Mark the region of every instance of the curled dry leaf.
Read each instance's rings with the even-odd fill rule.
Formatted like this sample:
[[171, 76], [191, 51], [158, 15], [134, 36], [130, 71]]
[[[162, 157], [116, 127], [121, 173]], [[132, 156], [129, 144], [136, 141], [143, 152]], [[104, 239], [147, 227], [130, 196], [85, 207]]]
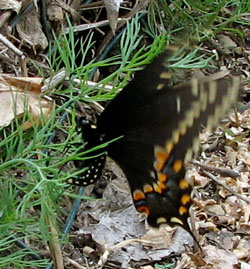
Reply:
[[15, 13], [19, 13], [20, 9], [22, 5], [22, 2], [17, 0], [1, 0], [0, 3], [0, 10], [11, 10], [17, 12]]
[[163, 248], [167, 248], [171, 245], [173, 240], [172, 239], [173, 235], [176, 231], [175, 227], [174, 229], [166, 225], [161, 225], [159, 229], [157, 229], [150, 227], [146, 234], [145, 234], [141, 237], [143, 240], [147, 240], [152, 243], [151, 247], [156, 249]]
[[2, 80], [0, 82], [0, 125], [1, 127], [9, 125], [15, 116], [22, 117], [24, 113], [28, 111], [31, 115], [33, 121], [28, 121], [23, 124], [23, 128], [26, 129], [30, 128], [34, 122], [39, 124], [41, 116], [48, 118], [51, 111], [52, 105], [49, 101], [40, 98], [41, 92], [42, 82], [43, 78], [11, 78], [6, 76], [2, 76]]
[[243, 259], [247, 259], [249, 256], [249, 248], [248, 250], [249, 241], [244, 239], [241, 239], [238, 245], [237, 244], [237, 248], [232, 252], [238, 257], [236, 258]]

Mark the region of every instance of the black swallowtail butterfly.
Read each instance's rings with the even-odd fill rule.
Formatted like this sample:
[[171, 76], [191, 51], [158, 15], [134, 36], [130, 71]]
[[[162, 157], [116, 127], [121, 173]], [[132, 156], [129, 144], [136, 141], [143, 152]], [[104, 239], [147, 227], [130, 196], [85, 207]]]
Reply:
[[191, 202], [190, 193], [192, 188], [185, 178], [184, 162], [190, 160], [199, 147], [199, 141], [198, 136], [201, 123], [210, 127], [216, 124], [238, 98], [240, 81], [239, 77], [233, 77], [229, 79], [221, 79], [214, 81], [193, 79], [188, 83], [172, 88], [168, 86], [169, 75], [164, 64], [166, 58], [164, 54], [155, 59], [143, 70], [135, 74], [134, 80], [125, 87], [109, 104], [104, 111], [97, 119], [97, 125], [92, 125], [83, 120], [81, 124], [83, 140], [87, 142], [87, 150], [98, 145], [116, 138], [122, 136], [118, 141], [109, 144], [107, 148], [98, 150], [99, 157], [87, 160], [85, 164], [89, 168], [79, 179], [73, 179], [71, 183], [85, 186], [92, 183], [100, 177], [107, 155], [117, 162], [127, 177], [136, 209], [146, 214], [148, 223], [153, 226], [158, 226], [162, 223], [176, 224], [180, 225], [192, 234], [187, 224], [188, 212]]

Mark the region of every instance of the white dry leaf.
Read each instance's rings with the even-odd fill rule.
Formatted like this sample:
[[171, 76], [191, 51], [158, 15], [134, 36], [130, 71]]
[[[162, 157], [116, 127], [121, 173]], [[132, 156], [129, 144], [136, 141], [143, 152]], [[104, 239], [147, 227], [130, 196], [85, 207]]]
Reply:
[[12, 0], [1, 0], [0, 3], [0, 10], [10, 10], [14, 11], [18, 14], [20, 10], [22, 5], [22, 1]]
[[245, 239], [241, 239], [237, 246], [233, 251], [234, 255], [236, 255], [237, 258], [242, 260], [246, 260], [249, 256], [250, 247], [249, 242], [249, 240]]
[[241, 261], [240, 263], [241, 265], [240, 264], [241, 267], [239, 268], [244, 269], [250, 269], [250, 264], [248, 264], [244, 262]]
[[215, 205], [208, 205], [206, 206], [206, 210], [208, 210], [208, 212], [211, 212], [219, 216], [222, 215], [226, 214], [225, 213], [225, 212], [222, 207], [222, 206], [218, 204], [213, 204]]
[[243, 217], [244, 223], [248, 224], [250, 219], [250, 205], [247, 203], [243, 201], [242, 200], [244, 210], [243, 213]]
[[[238, 260], [236, 256], [232, 253], [231, 252], [216, 248], [216, 247], [209, 245], [202, 248], [205, 255], [205, 258], [204, 258], [206, 262], [208, 267], [206, 268], [222, 269], [220, 268], [234, 269], [237, 264], [238, 264]], [[212, 266], [214, 267], [209, 267]]]

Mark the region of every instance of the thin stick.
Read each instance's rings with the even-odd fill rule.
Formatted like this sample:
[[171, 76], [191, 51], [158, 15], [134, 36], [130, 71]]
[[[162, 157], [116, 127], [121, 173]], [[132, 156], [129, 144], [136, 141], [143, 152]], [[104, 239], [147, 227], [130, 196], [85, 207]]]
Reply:
[[200, 167], [205, 170], [212, 171], [217, 173], [225, 177], [228, 176], [235, 179], [236, 178], [239, 176], [239, 172], [236, 171], [228, 168], [221, 168], [212, 166], [208, 166], [201, 163], [197, 161], [193, 160], [192, 162], [191, 160], [191, 163]]
[[246, 197], [242, 195], [237, 193], [230, 188], [228, 187], [223, 183], [218, 180], [215, 176], [210, 173], [206, 171], [203, 171], [203, 173], [213, 180], [218, 184], [222, 186], [228, 191], [235, 195], [236, 196], [240, 199], [248, 203], [250, 203], [250, 199], [249, 199]]
[[1, 34], [0, 35], [0, 42], [1, 42], [7, 47], [14, 52], [17, 56], [21, 57], [25, 57], [23, 52], [21, 51], [13, 44], [6, 38]]

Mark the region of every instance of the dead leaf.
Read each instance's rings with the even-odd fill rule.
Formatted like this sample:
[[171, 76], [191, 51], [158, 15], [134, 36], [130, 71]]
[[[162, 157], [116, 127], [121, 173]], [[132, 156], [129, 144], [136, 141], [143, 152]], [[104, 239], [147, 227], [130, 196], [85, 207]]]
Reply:
[[249, 240], [241, 239], [237, 247], [233, 251], [233, 252], [237, 257], [239, 259], [245, 259], [249, 257]]
[[195, 268], [194, 265], [195, 267], [194, 263], [191, 258], [187, 253], [182, 253], [181, 258], [182, 259], [178, 261], [176, 265], [175, 269], [193, 268]]
[[212, 267], [210, 268], [218, 269], [225, 268], [230, 269], [234, 269], [237, 264], [238, 266], [238, 261], [236, 255], [235, 255], [230, 252], [220, 249], [217, 248], [211, 245], [206, 245], [208, 246], [203, 247], [203, 251], [205, 255], [205, 259], [208, 267], [209, 269], [211, 265]]
[[48, 42], [46, 37], [42, 30], [42, 27], [39, 19], [39, 15], [35, 8], [34, 8], [29, 12], [28, 12], [16, 26], [17, 31], [21, 39], [25, 41], [26, 42], [35, 49], [40, 49], [45, 50], [48, 46]]
[[240, 268], [243, 269], [250, 269], [250, 264], [248, 264], [244, 262], [240, 262]]
[[144, 240], [150, 241], [152, 243], [152, 247], [155, 249], [160, 248], [164, 248], [162, 247], [168, 248], [172, 243], [172, 237], [176, 230], [176, 228], [171, 228], [166, 225], [161, 225], [159, 229], [155, 229], [151, 227], [150, 228], [147, 232], [148, 233], [144, 234], [141, 238]]
[[1, 0], [0, 3], [0, 10], [12, 10], [16, 12], [18, 14], [20, 10], [22, 5], [22, 1], [14, 0]]
[[224, 215], [225, 213], [225, 212], [222, 207], [222, 206], [218, 204], [213, 204], [215, 205], [207, 205], [206, 207], [207, 211], [211, 212], [219, 216], [220, 215]]
[[[104, 250], [124, 241], [125, 239], [132, 238], [140, 238], [146, 232], [145, 223], [142, 219], [140, 214], [135, 210], [130, 193], [129, 189], [124, 179], [113, 179], [107, 186], [104, 192], [102, 201], [88, 201], [84, 204], [84, 208], [81, 209], [82, 213], [78, 218], [78, 222], [82, 218], [87, 218], [87, 216], [91, 216], [92, 220], [94, 219], [94, 223], [88, 223], [84, 226], [79, 223], [82, 227], [80, 231], [81, 234], [91, 234], [94, 241], [99, 247], [99, 249]], [[127, 268], [131, 261], [150, 260], [160, 260], [174, 252], [178, 255], [184, 251], [185, 249], [184, 245], [193, 246], [193, 239], [187, 232], [180, 228], [179, 227], [175, 233], [171, 227], [171, 232], [162, 231], [158, 235], [154, 233], [149, 234], [148, 240], [143, 237], [143, 241], [150, 241], [150, 245], [142, 243], [134, 243], [112, 252], [108, 258], [108, 261], [117, 262], [122, 264], [120, 268]], [[170, 241], [174, 242], [168, 247]]]
[[28, 77], [10, 77], [5, 75], [1, 75], [2, 78], [10, 85], [18, 88], [22, 90], [20, 91], [26, 91], [35, 92], [39, 94], [41, 93], [41, 88], [43, 85], [43, 78], [35, 77], [36, 78]]
[[[42, 82], [42, 78], [11, 78], [6, 76], [2, 76], [2, 81], [0, 81], [0, 125], [1, 127], [9, 125], [15, 116], [22, 117], [26, 111], [30, 112], [31, 117], [33, 122], [40, 123], [40, 117], [43, 116], [47, 118], [49, 117], [51, 111], [52, 105], [49, 101], [40, 98], [41, 92]], [[30, 121], [26, 121], [23, 125], [23, 128], [26, 129], [30, 128], [34, 124]]]
[[217, 227], [214, 223], [208, 221], [204, 222], [205, 221], [200, 221], [199, 224], [199, 228], [202, 229], [206, 230], [207, 231], [213, 231], [217, 232], [219, 231]]
[[224, 48], [224, 52], [227, 54], [233, 53], [232, 52], [233, 50], [237, 48], [237, 44], [228, 36], [224, 35], [219, 35], [217, 36], [219, 41], [223, 47]]
[[122, 0], [104, 0], [105, 5], [107, 12], [107, 17], [109, 21], [111, 29], [113, 33], [114, 35], [117, 26], [118, 12], [119, 14], [120, 2], [121, 4]]
[[62, 8], [57, 2], [58, 1], [50, 1], [50, 3], [51, 4], [47, 5], [47, 13], [49, 21], [53, 23], [55, 29], [61, 28], [59, 27], [64, 24], [63, 23], [64, 16]]

